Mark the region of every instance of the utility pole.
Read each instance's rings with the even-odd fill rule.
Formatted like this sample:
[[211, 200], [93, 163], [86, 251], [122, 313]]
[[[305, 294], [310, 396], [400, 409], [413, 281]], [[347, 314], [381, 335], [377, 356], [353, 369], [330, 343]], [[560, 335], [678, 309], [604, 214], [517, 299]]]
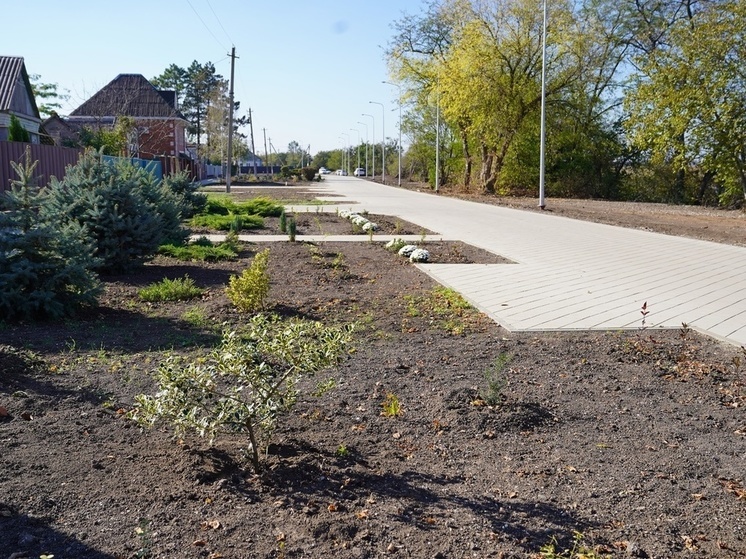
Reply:
[[257, 177], [257, 171], [256, 156], [254, 140], [252, 111], [249, 107], [249, 118], [250, 130], [252, 159], [253, 159], [254, 176], [255, 180]]
[[267, 145], [267, 143], [266, 128], [263, 128], [264, 147], [265, 153], [265, 176], [267, 173], [267, 167], [269, 163]]
[[229, 118], [228, 141], [228, 155], [227, 153], [228, 166], [226, 176], [226, 193], [230, 193], [231, 182], [232, 162], [233, 127], [234, 97], [234, 72], [236, 55], [235, 54], [235, 46], [233, 46], [230, 54], [231, 60], [231, 72], [229, 98]]

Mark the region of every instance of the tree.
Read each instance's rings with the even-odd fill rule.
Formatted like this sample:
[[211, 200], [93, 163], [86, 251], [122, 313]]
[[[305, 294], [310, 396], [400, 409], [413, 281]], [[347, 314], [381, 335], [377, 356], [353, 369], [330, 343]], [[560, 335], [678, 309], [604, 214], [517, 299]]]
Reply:
[[69, 94], [65, 93], [60, 93], [56, 83], [44, 83], [40, 81], [41, 77], [39, 74], [31, 74], [29, 77], [33, 93], [36, 99], [41, 99], [45, 102], [37, 102], [39, 112], [42, 117], [46, 116], [50, 116], [58, 111], [62, 106], [60, 102], [69, 99]]
[[746, 198], [746, 83], [743, 76], [742, 61], [746, 55], [746, 4], [737, 0], [729, 0], [710, 5], [693, 17], [677, 21], [669, 29], [666, 48], [659, 48], [637, 59], [639, 69], [635, 76], [635, 86], [626, 99], [630, 115], [628, 127], [634, 143], [649, 150], [655, 160], [668, 161], [681, 173], [696, 169], [703, 173], [703, 181], [714, 179], [723, 186], [721, 204], [741, 204]]
[[10, 114], [10, 121], [8, 129], [8, 140], [15, 142], [30, 142], [30, 136], [29, 132], [25, 129], [18, 118], [14, 114]]
[[155, 180], [151, 173], [126, 161], [117, 164], [105, 160], [102, 153], [89, 150], [74, 167], [70, 168], [61, 182], [54, 177], [47, 189], [48, 198], [41, 212], [42, 218], [65, 227], [80, 227], [85, 229], [86, 237], [92, 240], [95, 246], [94, 256], [99, 260], [97, 270], [107, 273], [127, 272], [155, 255], [160, 244], [179, 236], [183, 239], [185, 233], [180, 231], [179, 202], [166, 184]]
[[[216, 73], [214, 65], [210, 62], [202, 64], [195, 60], [185, 69], [173, 64], [167, 67], [162, 74], [153, 79], [154, 85], [175, 90], [180, 103], [180, 110], [189, 122], [188, 133], [193, 136], [196, 141], [198, 151], [201, 155], [201, 145], [211, 96], [215, 88], [223, 81], [222, 76]], [[212, 139], [208, 134], [208, 147]]]
[[76, 224], [44, 219], [43, 208], [47, 202], [46, 194], [35, 184], [33, 176], [37, 162], [31, 163], [30, 152], [27, 147], [24, 165], [10, 162], [18, 177], [11, 184], [11, 189], [0, 196], [0, 316], [7, 320], [45, 318], [57, 319], [72, 315], [83, 308], [94, 305], [101, 287], [97, 276], [92, 270], [98, 264], [93, 255], [93, 247], [86, 237], [84, 229]]

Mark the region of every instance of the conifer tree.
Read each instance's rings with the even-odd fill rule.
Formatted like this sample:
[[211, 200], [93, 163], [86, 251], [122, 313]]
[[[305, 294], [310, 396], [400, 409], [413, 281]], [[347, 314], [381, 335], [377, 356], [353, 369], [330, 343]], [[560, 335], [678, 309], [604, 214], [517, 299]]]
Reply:
[[37, 186], [33, 177], [36, 164], [30, 162], [30, 153], [27, 148], [25, 165], [11, 163], [18, 177], [12, 184], [12, 188], [0, 197], [0, 316], [9, 320], [44, 318], [57, 319], [74, 314], [83, 307], [94, 305], [100, 288], [97, 276], [92, 270], [96, 263], [92, 255], [93, 247], [85, 240], [83, 228], [70, 224], [61, 227], [40, 217], [40, 210], [47, 199]]

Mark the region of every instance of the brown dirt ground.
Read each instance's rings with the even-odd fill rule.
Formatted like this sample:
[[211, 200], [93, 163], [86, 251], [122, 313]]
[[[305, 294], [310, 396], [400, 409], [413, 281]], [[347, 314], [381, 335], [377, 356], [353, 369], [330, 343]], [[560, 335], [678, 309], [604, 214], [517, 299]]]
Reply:
[[[743, 350], [685, 331], [518, 334], [508, 332], [474, 311], [440, 308], [429, 302], [435, 285], [428, 276], [378, 243], [263, 243], [259, 234], [235, 262], [200, 264], [157, 258], [136, 275], [107, 278], [99, 308], [73, 321], [6, 325], [0, 328], [0, 559], [53, 555], [57, 558], [375, 558], [539, 557], [540, 548], [555, 539], [558, 551], [571, 549], [575, 532], [583, 535], [582, 547], [595, 553], [572, 557], [746, 557], [746, 356]], [[259, 476], [245, 462], [243, 437], [223, 437], [212, 448], [195, 436], [176, 442], [165, 426], [143, 432], [124, 417], [136, 394], [156, 390], [150, 373], [170, 351], [196, 357], [217, 341], [223, 323], [239, 327], [243, 317], [233, 310], [223, 291], [230, 275], [241, 272], [264, 246], [270, 246], [271, 304], [276, 312], [340, 323], [358, 322], [355, 349], [338, 366], [309, 381], [297, 406], [282, 418]], [[137, 289], [154, 282], [187, 274], [208, 291], [199, 300], [149, 305], [138, 300]], [[500, 258], [460, 243], [427, 243], [435, 262], [500, 262]], [[501, 354], [511, 357], [503, 372], [502, 403], [491, 408], [480, 399], [487, 387], [484, 374]], [[314, 217], [305, 228], [322, 227], [328, 234], [350, 232], [349, 225], [334, 216]], [[383, 417], [381, 404], [389, 393], [397, 396], [403, 411], [398, 417]], [[675, 231], [703, 232], [699, 219], [691, 224], [688, 208], [678, 216]], [[316, 381], [334, 378], [337, 387], [318, 398], [309, 394]], [[278, 189], [271, 195], [302, 200], [303, 191]], [[649, 225], [670, 209], [653, 207], [647, 217]], [[570, 200], [566, 206], [595, 207], [595, 203]], [[604, 216], [621, 206], [605, 205]], [[548, 202], [559, 214], [561, 201]], [[613, 218], [625, 223], [621, 210]]]

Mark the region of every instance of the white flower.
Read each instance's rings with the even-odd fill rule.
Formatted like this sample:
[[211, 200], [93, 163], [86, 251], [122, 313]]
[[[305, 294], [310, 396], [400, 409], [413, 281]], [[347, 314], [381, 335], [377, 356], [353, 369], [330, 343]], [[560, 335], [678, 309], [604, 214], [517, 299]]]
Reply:
[[402, 239], [398, 238], [394, 238], [387, 243], [385, 244], [385, 248], [389, 249], [403, 242]]
[[418, 247], [415, 245], [406, 245], [399, 249], [398, 254], [405, 257], [409, 257]]
[[363, 217], [358, 215], [353, 218], [352, 219], [352, 223], [356, 225], [361, 227], [368, 223], [370, 221]]
[[352, 214], [353, 213], [349, 210], [340, 210], [339, 212], [339, 216], [346, 219], [350, 217]]
[[429, 262], [429, 252], [424, 249], [417, 248], [410, 254], [409, 258], [411, 262]]
[[375, 231], [379, 229], [379, 227], [376, 223], [368, 221], [367, 223], [363, 224], [362, 229], [367, 232], [368, 231]]

